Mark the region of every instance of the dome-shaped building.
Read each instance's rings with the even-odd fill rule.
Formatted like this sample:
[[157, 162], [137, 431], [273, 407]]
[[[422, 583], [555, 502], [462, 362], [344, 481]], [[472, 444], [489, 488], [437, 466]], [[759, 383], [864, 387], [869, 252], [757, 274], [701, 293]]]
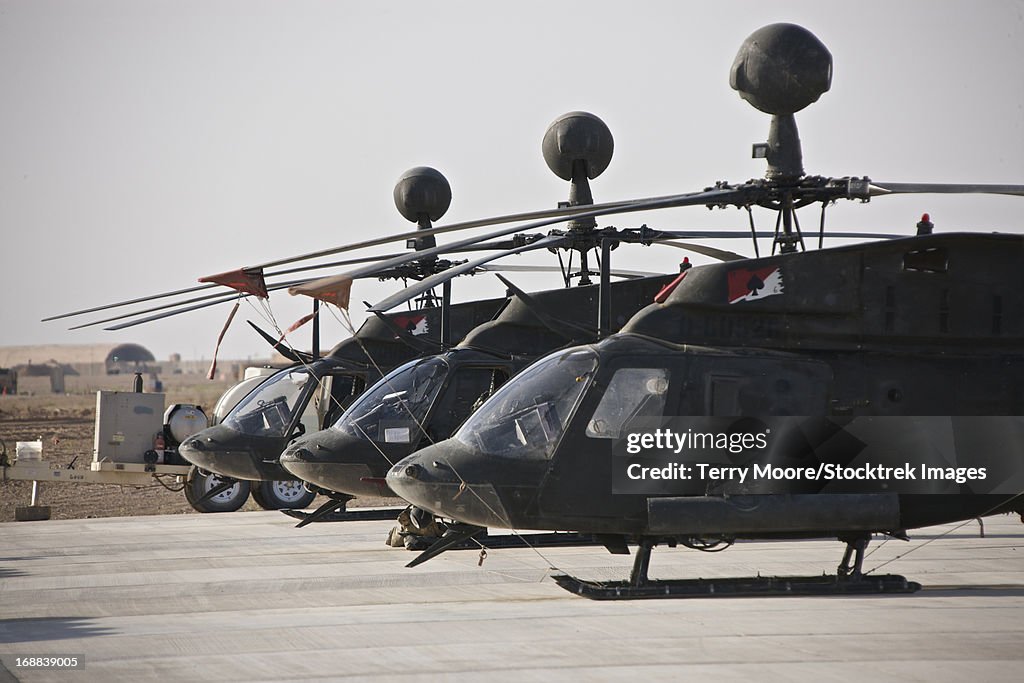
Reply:
[[108, 354], [105, 360], [106, 374], [117, 374], [141, 372], [147, 372], [151, 371], [150, 364], [155, 362], [155, 358], [149, 350], [139, 344], [125, 343], [114, 347]]

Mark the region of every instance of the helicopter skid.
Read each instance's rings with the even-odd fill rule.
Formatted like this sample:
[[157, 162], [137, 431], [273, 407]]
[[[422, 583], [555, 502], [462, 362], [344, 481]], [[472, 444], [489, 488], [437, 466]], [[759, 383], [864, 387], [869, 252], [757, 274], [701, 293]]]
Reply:
[[582, 534], [574, 532], [542, 532], [534, 533], [491, 535], [484, 535], [477, 537], [473, 540], [467, 540], [450, 547], [449, 550], [473, 549], [478, 550], [482, 547], [489, 550], [494, 549], [532, 547], [567, 547], [585, 545], [600, 545], [591, 534]]
[[711, 579], [649, 580], [637, 585], [624, 581], [593, 583], [565, 574], [555, 574], [551, 577], [561, 587], [580, 596], [597, 600], [617, 600], [651, 598], [742, 597], [895, 594], [914, 593], [921, 589], [921, 584], [911, 581], [900, 575], [862, 576], [856, 579], [834, 575], [771, 577], [744, 577]]
[[[404, 508], [397, 507], [383, 509], [364, 509], [336, 511], [319, 517], [313, 521], [322, 522], [367, 521], [394, 520]], [[304, 521], [314, 514], [302, 510], [284, 509], [280, 512], [296, 519]]]

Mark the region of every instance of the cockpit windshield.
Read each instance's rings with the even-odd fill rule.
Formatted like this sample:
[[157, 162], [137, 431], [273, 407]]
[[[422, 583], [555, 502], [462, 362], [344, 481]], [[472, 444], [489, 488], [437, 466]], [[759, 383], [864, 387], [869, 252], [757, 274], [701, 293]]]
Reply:
[[311, 376], [305, 369], [290, 368], [281, 371], [271, 376], [239, 402], [224, 419], [223, 424], [244, 434], [259, 436], [284, 436], [296, 409], [305, 404], [302, 398]]
[[590, 383], [598, 364], [596, 354], [588, 348], [558, 352], [539, 361], [506, 384], [466, 421], [454, 438], [487, 454], [508, 457], [550, 458], [557, 442], [565, 428], [576, 405]]
[[332, 427], [353, 436], [385, 443], [418, 443], [421, 437], [421, 426], [431, 405], [443, 385], [449, 371], [449, 364], [441, 357], [432, 357], [407, 363], [390, 373], [362, 395], [338, 420]]

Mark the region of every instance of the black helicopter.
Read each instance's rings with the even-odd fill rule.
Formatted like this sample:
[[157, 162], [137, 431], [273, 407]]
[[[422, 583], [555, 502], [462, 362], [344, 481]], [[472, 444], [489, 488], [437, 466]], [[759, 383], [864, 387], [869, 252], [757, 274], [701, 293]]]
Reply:
[[[772, 256], [691, 268], [620, 331], [599, 343], [555, 352], [504, 385], [448, 440], [425, 448], [396, 464], [387, 475], [388, 485], [405, 499], [457, 523], [410, 567], [490, 527], [566, 530], [593, 533], [613, 553], [628, 553], [627, 541], [639, 546], [630, 580], [596, 585], [563, 575], [554, 577], [567, 590], [598, 599], [700, 595], [912, 592], [921, 586], [897, 575], [876, 576], [863, 572], [864, 551], [873, 532], [906, 539], [906, 530], [1024, 508], [1024, 236], [1004, 234], [935, 234], [926, 215], [914, 235], [895, 240], [805, 252], [796, 208], [917, 192], [1024, 194], [1024, 186], [899, 184], [805, 175], [794, 115], [830, 89], [832, 56], [811, 32], [791, 24], [773, 24], [754, 32], [740, 47], [729, 82], [748, 103], [773, 116], [768, 142], [753, 149], [769, 163], [766, 178], [677, 197], [688, 204], [767, 208], [778, 213]], [[669, 581], [648, 579], [651, 549], [658, 544], [719, 551], [738, 539], [804, 538], [835, 537], [848, 544], [836, 576]]]

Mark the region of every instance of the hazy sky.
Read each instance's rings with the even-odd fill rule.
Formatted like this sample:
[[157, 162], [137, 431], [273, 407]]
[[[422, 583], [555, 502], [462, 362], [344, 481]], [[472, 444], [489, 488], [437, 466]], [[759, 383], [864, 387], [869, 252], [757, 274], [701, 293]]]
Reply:
[[[720, 180], [741, 181], [764, 174], [764, 161], [750, 159], [750, 144], [766, 139], [769, 120], [728, 87], [728, 70], [743, 39], [762, 25], [783, 20], [806, 25], [834, 55], [833, 89], [797, 117], [809, 174], [869, 176], [880, 181], [1024, 183], [1024, 3], [1018, 2], [486, 2], [335, 2], [291, 1], [0, 0], [0, 344], [139, 342], [163, 359], [170, 353], [209, 358], [229, 307], [225, 305], [116, 333], [38, 321], [48, 315], [193, 285], [199, 276], [412, 228], [393, 209], [392, 184], [409, 167], [430, 164], [448, 176], [455, 196], [445, 222], [552, 206], [567, 198], [568, 186], [549, 172], [539, 152], [544, 128], [561, 113], [582, 108], [604, 118], [616, 140], [610, 169], [591, 184], [597, 202], [694, 191]], [[911, 232], [922, 211], [930, 211], [938, 229], [1024, 230], [1024, 198], [913, 196], [839, 205], [830, 211], [831, 228]], [[745, 213], [692, 208], [606, 219], [605, 224], [667, 228], [746, 227]], [[245, 304], [222, 346], [222, 357], [263, 357], [267, 347], [241, 321], [261, 314]], [[672, 270], [682, 251], [634, 247], [616, 251], [615, 265]], [[284, 327], [310, 310], [309, 300], [278, 293], [269, 302]], [[456, 299], [502, 291], [492, 274], [458, 280]], [[352, 301], [378, 300], [396, 285], [358, 282]], [[556, 283], [556, 275], [512, 277], [529, 289]], [[510, 263], [555, 263], [546, 252], [510, 258]], [[342, 329], [327, 316], [324, 346], [341, 339]], [[774, 217], [761, 211], [760, 226], [770, 229]], [[733, 242], [728, 247], [750, 253], [749, 243]], [[802, 219], [816, 226], [817, 212]]]

